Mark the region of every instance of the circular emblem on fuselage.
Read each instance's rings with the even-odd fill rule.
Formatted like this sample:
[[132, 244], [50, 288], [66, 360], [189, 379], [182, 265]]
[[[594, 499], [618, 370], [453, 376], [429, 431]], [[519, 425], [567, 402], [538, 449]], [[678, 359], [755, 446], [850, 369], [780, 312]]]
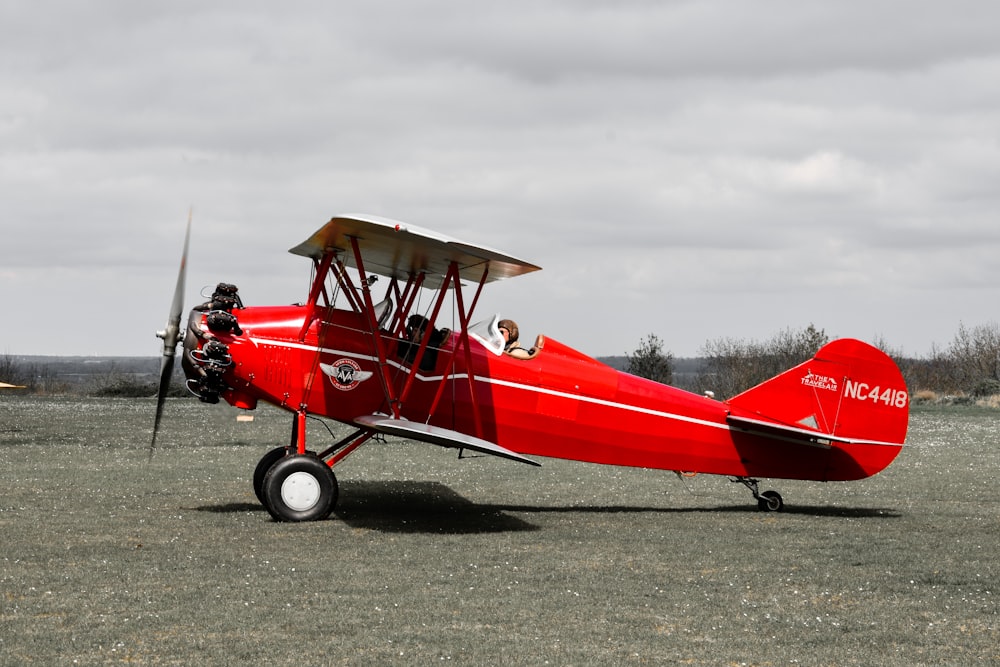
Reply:
[[342, 391], [349, 391], [354, 389], [362, 382], [370, 378], [373, 372], [369, 371], [363, 371], [358, 363], [352, 359], [343, 358], [335, 361], [331, 364], [320, 364], [321, 370], [329, 377], [331, 382], [334, 387]]

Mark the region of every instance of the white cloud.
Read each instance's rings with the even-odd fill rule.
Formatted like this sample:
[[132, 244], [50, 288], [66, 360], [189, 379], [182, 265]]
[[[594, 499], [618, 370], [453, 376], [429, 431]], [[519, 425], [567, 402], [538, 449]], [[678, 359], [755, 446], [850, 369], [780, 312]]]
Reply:
[[[995, 301], [1000, 137], [999, 49], [994, 33], [998, 11], [989, 4], [773, 2], [520, 2], [491, 5], [379, 0], [363, 4], [232, 2], [148, 6], [124, 2], [6, 2], [0, 10], [0, 190], [4, 240], [0, 254], [0, 303], [23, 317], [0, 330], [0, 349], [21, 353], [60, 351], [153, 354], [172, 286], [187, 207], [196, 206], [189, 291], [225, 279], [240, 283], [254, 303], [301, 300], [308, 265], [284, 253], [338, 211], [365, 211], [402, 219], [511, 252], [545, 266], [545, 272], [492, 289], [483, 306], [522, 313], [525, 331], [543, 331], [592, 353], [620, 353], [654, 330], [678, 353], [691, 354], [711, 334], [760, 335], [814, 321], [834, 333], [867, 336], [876, 332], [916, 353], [946, 339], [959, 323], [992, 318], [983, 305]], [[74, 336], [30, 325], [55, 303], [76, 326]]]

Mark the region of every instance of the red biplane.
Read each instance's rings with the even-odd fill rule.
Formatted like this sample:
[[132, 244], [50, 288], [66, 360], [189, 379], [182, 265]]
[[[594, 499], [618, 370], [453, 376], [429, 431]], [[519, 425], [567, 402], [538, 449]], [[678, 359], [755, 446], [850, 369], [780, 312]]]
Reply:
[[[209, 301], [191, 310], [185, 329], [180, 328], [188, 238], [167, 329], [159, 333], [164, 343], [152, 447], [155, 443], [177, 343], [183, 342], [182, 364], [189, 389], [203, 401], [253, 410], [261, 400], [293, 412], [290, 443], [267, 452], [257, 466], [252, 484], [259, 499], [277, 521], [301, 521], [327, 518], [338, 498], [333, 468], [372, 437], [384, 434], [539, 465], [530, 456], [728, 476], [748, 486], [762, 511], [780, 511], [784, 502], [775, 491], [759, 492], [760, 477], [825, 481], [862, 479], [883, 470], [900, 452], [908, 426], [909, 396], [898, 366], [883, 352], [858, 340], [840, 339], [823, 346], [812, 359], [724, 402], [618, 371], [547, 336], [538, 336], [530, 353], [513, 356], [506, 351], [497, 315], [474, 323], [473, 314], [483, 288], [490, 282], [522, 275], [540, 268], [510, 255], [399, 222], [366, 215], [336, 216], [291, 252], [311, 260], [313, 275], [305, 304], [245, 307], [235, 286], [220, 283]], [[354, 427], [349, 435], [324, 447], [305, 442], [308, 416], [324, 416]], [[451, 330], [439, 325], [442, 312], [455, 312]], [[387, 279], [385, 288], [375, 295], [377, 276]]]

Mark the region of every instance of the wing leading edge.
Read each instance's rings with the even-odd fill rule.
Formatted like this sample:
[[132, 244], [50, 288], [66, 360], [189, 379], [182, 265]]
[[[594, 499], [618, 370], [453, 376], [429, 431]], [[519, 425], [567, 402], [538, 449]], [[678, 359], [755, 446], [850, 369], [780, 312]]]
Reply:
[[371, 215], [351, 214], [336, 216], [305, 241], [289, 250], [292, 254], [318, 259], [331, 250], [340, 253], [347, 266], [356, 266], [351, 248], [351, 239], [357, 239], [364, 261], [366, 271], [394, 278], [406, 279], [411, 275], [424, 272], [429, 280], [428, 286], [439, 284], [453, 261], [457, 263], [461, 279], [478, 283], [488, 265], [487, 282], [513, 277], [539, 270], [538, 266], [502, 252], [483, 246], [472, 245], [451, 237], [413, 225]]
[[447, 429], [402, 419], [396, 419], [383, 415], [369, 415], [354, 419], [357, 425], [380, 433], [429, 443], [448, 448], [468, 449], [536, 466], [541, 466], [537, 462], [488, 441]]

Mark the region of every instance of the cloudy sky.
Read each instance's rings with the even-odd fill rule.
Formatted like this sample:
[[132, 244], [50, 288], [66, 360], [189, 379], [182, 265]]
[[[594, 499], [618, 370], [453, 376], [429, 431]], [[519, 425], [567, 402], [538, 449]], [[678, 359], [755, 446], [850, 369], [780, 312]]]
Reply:
[[492, 286], [478, 312], [514, 316], [526, 336], [544, 333], [593, 355], [623, 354], [654, 332], [676, 356], [693, 356], [711, 338], [755, 339], [812, 323], [832, 336], [877, 337], [913, 356], [950, 343], [958, 327], [996, 321], [1000, 274], [1000, 6], [993, 2], [626, 1], [562, 1], [172, 2], [4, 0], [0, 16], [0, 354], [156, 355], [172, 294], [188, 208], [195, 207], [186, 304], [198, 302], [200, 288], [223, 280], [239, 284], [246, 305], [302, 301], [310, 264], [286, 252], [336, 213], [363, 212], [398, 219], [509, 252], [542, 266], [544, 271]]

